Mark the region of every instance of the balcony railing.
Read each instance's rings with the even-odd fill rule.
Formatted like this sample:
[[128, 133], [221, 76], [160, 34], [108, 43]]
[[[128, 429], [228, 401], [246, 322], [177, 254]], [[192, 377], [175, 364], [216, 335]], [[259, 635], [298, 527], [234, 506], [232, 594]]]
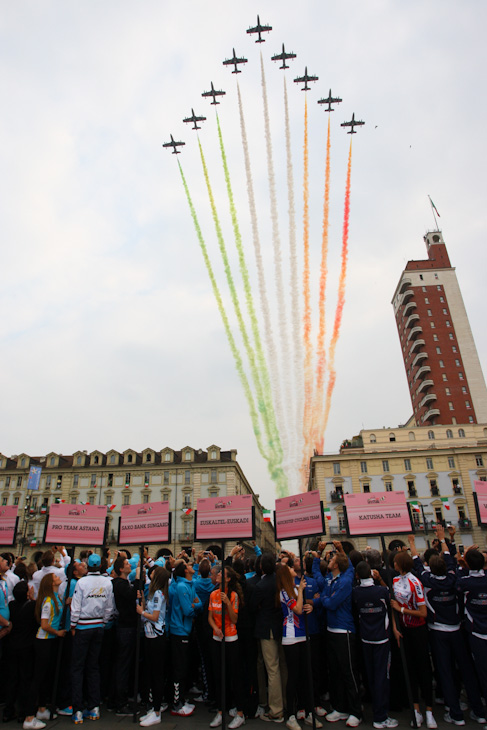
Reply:
[[408, 335], [407, 340], [408, 341], [413, 340], [421, 334], [422, 334], [423, 330], [421, 326], [416, 326], [411, 329]]
[[431, 367], [426, 365], [419, 368], [414, 377], [415, 382], [417, 379], [421, 379], [425, 377], [427, 373], [431, 372]]
[[422, 351], [417, 354], [412, 363], [412, 367], [416, 367], [421, 361], [426, 359], [429, 357], [428, 356], [427, 352], [423, 351]]
[[409, 355], [410, 355], [421, 347], [426, 345], [425, 344], [425, 340], [423, 339], [416, 339], [411, 346], [409, 353]]
[[431, 495], [434, 496], [438, 496], [440, 495], [440, 491], [438, 487], [436, 486], [432, 486], [431, 489]]
[[431, 387], [435, 384], [434, 383], [433, 380], [429, 379], [424, 379], [418, 387], [417, 392], [418, 394], [422, 392], [422, 391], [426, 391]]
[[401, 302], [401, 307], [404, 303], [405, 305], [409, 299], [409, 298], [414, 296], [414, 290], [410, 289], [409, 289], [404, 292]]
[[463, 518], [463, 519], [458, 520], [458, 527], [461, 529], [467, 530], [471, 530], [472, 528], [472, 524], [471, 520], [467, 518]]
[[424, 421], [426, 421], [430, 420], [435, 417], [440, 415], [440, 410], [435, 408], [436, 409], [431, 409], [427, 411], [424, 417]]
[[407, 278], [405, 277], [402, 282], [401, 285], [400, 289], [400, 293], [403, 293], [408, 287], [412, 286], [412, 280], [409, 278]]
[[433, 402], [437, 400], [437, 397], [435, 393], [427, 393], [422, 399], [420, 403], [420, 408], [429, 403]]
[[406, 316], [413, 312], [413, 311], [417, 306], [416, 302], [413, 300], [411, 300], [404, 306], [403, 315]]
[[344, 501], [344, 497], [342, 493], [340, 492], [332, 492], [330, 496], [331, 497], [331, 501], [336, 503], [337, 502], [342, 502]]
[[458, 486], [453, 486], [453, 493], [457, 495], [461, 495], [463, 493], [462, 488], [461, 486], [457, 485]]
[[408, 491], [408, 496], [411, 497], [417, 497], [417, 490], [414, 488], [409, 488]]

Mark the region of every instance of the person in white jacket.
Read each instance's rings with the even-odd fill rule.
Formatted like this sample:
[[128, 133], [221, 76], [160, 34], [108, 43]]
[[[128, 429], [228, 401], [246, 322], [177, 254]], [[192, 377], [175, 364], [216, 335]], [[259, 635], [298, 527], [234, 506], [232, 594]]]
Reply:
[[[44, 552], [41, 558], [42, 568], [34, 573], [32, 579], [32, 584], [34, 588], [34, 594], [36, 599], [37, 597], [41, 580], [46, 574], [53, 573], [57, 575], [61, 580], [61, 590], [64, 590], [63, 584], [66, 580], [66, 574], [65, 569], [69, 564], [72, 559], [68, 556], [64, 546], [53, 546], [55, 547]], [[59, 552], [61, 556], [61, 567], [56, 567], [54, 564], [56, 552]]]
[[[93, 553], [88, 559], [88, 574], [78, 580], [71, 602], [71, 631], [73, 635], [71, 670], [72, 699], [73, 713], [72, 717], [75, 724], [81, 724], [84, 717], [93, 720], [99, 719], [100, 685], [99, 656], [102, 644], [105, 624], [112, 618], [115, 610], [112, 582], [109, 578], [100, 574], [101, 557]], [[85, 688], [87, 710], [83, 714], [83, 692]]]

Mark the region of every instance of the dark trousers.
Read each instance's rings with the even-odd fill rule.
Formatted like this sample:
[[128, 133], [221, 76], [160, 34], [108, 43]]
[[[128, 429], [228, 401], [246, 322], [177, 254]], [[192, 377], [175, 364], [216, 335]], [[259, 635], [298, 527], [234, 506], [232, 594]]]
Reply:
[[352, 632], [342, 633], [336, 633], [328, 631], [327, 639], [328, 647], [328, 662], [330, 669], [330, 699], [333, 709], [341, 713], [350, 714], [360, 719], [362, 715], [359, 694], [359, 686], [355, 662], [355, 636]]
[[210, 701], [214, 701], [215, 697], [215, 685], [213, 673], [212, 652], [212, 629], [208, 622], [208, 612], [204, 610], [203, 615], [197, 616], [195, 622], [195, 634], [200, 656], [203, 687], [203, 695]]
[[117, 653], [117, 674], [116, 697], [116, 705], [118, 709], [122, 707], [128, 702], [130, 680], [133, 669], [137, 628], [129, 628], [117, 627], [116, 631]]
[[238, 627], [238, 633], [239, 659], [243, 686], [243, 706], [244, 714], [248, 717], [254, 717], [258, 703], [258, 686], [257, 671], [258, 649], [258, 640], [254, 638], [254, 631], [253, 627]]
[[24, 718], [27, 714], [26, 710], [27, 696], [26, 689], [31, 686], [35, 661], [34, 646], [19, 648], [12, 643], [9, 648], [9, 657], [7, 689], [5, 701], [6, 705], [4, 712], [4, 717], [13, 717], [17, 706], [19, 718]]
[[414, 703], [419, 703], [419, 689], [427, 707], [432, 707], [432, 698], [433, 694], [432, 685], [432, 673], [431, 662], [429, 652], [428, 633], [426, 625], [410, 628], [400, 626], [400, 631], [403, 636], [404, 648], [410, 681], [413, 700]]
[[85, 691], [86, 707], [90, 710], [100, 705], [100, 682], [99, 657], [103, 639], [103, 629], [99, 628], [93, 629], [76, 630], [73, 638], [71, 670], [71, 685], [73, 713], [84, 710], [84, 703], [83, 696]]
[[168, 654], [168, 641], [166, 636], [149, 638], [145, 637], [144, 642], [145, 657], [147, 670], [148, 680], [152, 695], [153, 709], [158, 713], [162, 704], [164, 685], [167, 670]]
[[380, 723], [384, 721], [388, 716], [389, 704], [389, 688], [390, 646], [389, 641], [382, 644], [371, 644], [362, 642], [362, 646], [364, 662], [372, 699], [373, 713], [373, 721]]
[[101, 697], [107, 700], [107, 704], [112, 707], [116, 704], [116, 692], [118, 668], [116, 658], [116, 627], [104, 628], [103, 635], [102, 648], [100, 654], [100, 662], [99, 660], [101, 679]]
[[43, 707], [47, 705], [51, 697], [59, 639], [39, 639], [35, 638], [35, 647], [34, 670], [29, 693], [26, 704], [26, 715], [29, 716], [35, 715], [38, 707]]
[[298, 642], [294, 644], [283, 644], [283, 648], [286, 659], [286, 663], [288, 671], [286, 687], [286, 713], [287, 717], [296, 716], [299, 709], [305, 709], [306, 715], [312, 711], [311, 677], [308, 676], [307, 656], [306, 642]]
[[190, 640], [188, 636], [176, 635], [171, 635], [171, 652], [173, 676], [173, 685], [174, 689], [173, 698], [173, 702], [175, 707], [184, 701], [184, 694], [186, 690], [186, 685], [188, 674], [190, 650]]
[[[226, 695], [229, 699], [231, 707], [236, 707], [238, 711], [243, 711], [243, 689], [241, 669], [239, 661], [239, 649], [237, 640], [232, 642], [225, 642], [225, 663]], [[217, 691], [216, 704], [218, 709], [222, 710], [222, 642], [213, 640], [212, 648], [213, 662], [213, 669]]]
[[[468, 639], [472, 656], [474, 661], [483, 697], [487, 701], [487, 640], [478, 638], [472, 634], [468, 634]], [[477, 715], [478, 713], [474, 710]]]
[[56, 703], [57, 707], [62, 709], [71, 705], [71, 675], [70, 671], [72, 655], [72, 648], [73, 638], [69, 630], [62, 640], [62, 651], [60, 668], [59, 681], [57, 692]]

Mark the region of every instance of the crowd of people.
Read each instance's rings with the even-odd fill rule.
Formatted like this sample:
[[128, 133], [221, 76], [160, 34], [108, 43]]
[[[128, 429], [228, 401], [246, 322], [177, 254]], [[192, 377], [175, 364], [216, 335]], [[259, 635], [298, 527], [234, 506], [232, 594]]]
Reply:
[[228, 711], [230, 730], [240, 727], [249, 717], [287, 725], [290, 730], [301, 730], [300, 722], [321, 729], [324, 721], [356, 727], [364, 720], [364, 703], [371, 702], [373, 728], [395, 728], [399, 723], [388, 714], [414, 705], [412, 725], [436, 728], [432, 701], [444, 705], [444, 721], [456, 725], [465, 725], [465, 711], [473, 722], [487, 725], [487, 574], [484, 570], [485, 556], [476, 546], [457, 552], [454, 528], [437, 527], [434, 544], [419, 556], [413, 535], [406, 544], [382, 554], [373, 549], [346, 553], [341, 542], [319, 543], [316, 551], [308, 551], [300, 558], [287, 551], [249, 554], [238, 544], [222, 564], [212, 552], [149, 555], [146, 549], [143, 559], [124, 550], [101, 556], [86, 549], [72, 563], [63, 546], [52, 546], [30, 564], [8, 552], [0, 554], [0, 665], [9, 681], [1, 683], [4, 722], [17, 718], [26, 730], [40, 730], [57, 715], [70, 716], [75, 724], [100, 718], [100, 706], [122, 717], [137, 712], [141, 727], [159, 724], [164, 711], [184, 718], [193, 714], [197, 703], [206, 703], [213, 716], [209, 725], [216, 729]]

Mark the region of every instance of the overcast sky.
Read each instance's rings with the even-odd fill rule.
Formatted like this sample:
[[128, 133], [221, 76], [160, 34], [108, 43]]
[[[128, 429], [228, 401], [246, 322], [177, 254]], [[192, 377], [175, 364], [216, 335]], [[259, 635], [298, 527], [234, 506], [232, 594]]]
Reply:
[[[226, 305], [230, 304], [208, 205], [195, 134], [181, 121], [192, 109], [208, 118], [200, 134], [230, 251], [233, 246], [218, 149], [214, 108], [199, 95], [213, 82], [228, 94], [218, 108], [244, 243], [259, 311], [240, 135], [235, 77], [221, 63], [235, 51], [250, 60], [239, 78], [249, 139], [261, 237], [270, 292], [274, 285], [259, 60], [262, 50], [268, 90], [283, 251], [288, 249], [283, 124], [283, 72], [270, 59], [284, 44], [298, 55], [287, 75], [298, 224], [299, 262], [302, 258], [302, 167], [304, 95], [291, 80], [307, 68], [320, 78], [309, 93], [311, 249], [314, 323], [320, 251], [326, 116], [316, 101], [330, 89], [344, 100], [332, 117], [330, 265], [327, 296], [329, 316], [333, 316], [336, 299], [347, 153], [350, 139], [338, 125], [354, 113], [367, 124], [354, 136], [347, 296], [336, 361], [337, 379], [324, 450], [331, 453], [361, 429], [404, 424], [412, 411], [390, 299], [407, 259], [425, 258], [424, 233], [434, 225], [427, 194], [434, 200], [452, 263], [456, 268], [483, 367], [487, 359], [484, 294], [486, 269], [485, 83], [487, 6], [482, 0], [370, 0], [244, 3], [105, 0], [79, 3], [62, 1], [0, 2], [0, 74], [2, 94], [0, 169], [1, 281], [0, 293], [1, 397], [0, 451], [8, 455], [153, 447], [237, 448], [240, 465], [266, 506], [272, 506], [274, 487], [255, 443], [248, 411], [200, 251], [179, 176], [175, 157], [160, 146], [172, 135], [187, 142], [181, 160]], [[264, 44], [257, 45], [244, 31], [257, 19], [274, 26]]]

